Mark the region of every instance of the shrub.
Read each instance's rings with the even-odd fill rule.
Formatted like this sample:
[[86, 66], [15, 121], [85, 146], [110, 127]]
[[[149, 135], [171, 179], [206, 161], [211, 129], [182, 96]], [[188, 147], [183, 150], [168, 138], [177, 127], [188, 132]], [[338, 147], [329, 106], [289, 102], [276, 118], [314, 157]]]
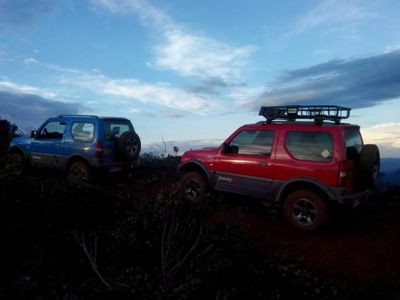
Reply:
[[4, 155], [7, 151], [10, 142], [12, 138], [20, 135], [21, 134], [17, 131], [18, 129], [17, 125], [8, 121], [9, 120], [1, 119], [0, 117], [0, 155]]
[[138, 195], [131, 195], [130, 206], [120, 207], [111, 193], [100, 187], [50, 176], [34, 177], [11, 173], [0, 180], [0, 212], [2, 244], [7, 246], [0, 247], [0, 297], [46, 299], [50, 297], [56, 299], [114, 299], [118, 298], [157, 299], [241, 299], [245, 298], [262, 299], [328, 299], [336, 297], [336, 291], [330, 282], [319, 278], [307, 270], [303, 262], [285, 257], [266, 257], [259, 253], [257, 245], [247, 237], [238, 224], [209, 222], [210, 207], [201, 207], [176, 201], [176, 194], [172, 189], [140, 205], [137, 200]]

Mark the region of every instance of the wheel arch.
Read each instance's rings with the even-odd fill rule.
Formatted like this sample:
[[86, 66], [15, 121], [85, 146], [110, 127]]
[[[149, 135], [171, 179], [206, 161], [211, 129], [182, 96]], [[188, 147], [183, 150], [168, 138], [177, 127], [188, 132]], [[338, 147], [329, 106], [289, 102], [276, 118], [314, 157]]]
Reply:
[[208, 186], [211, 186], [212, 180], [211, 175], [207, 169], [203, 166], [201, 162], [194, 160], [187, 162], [179, 168], [180, 173], [183, 174], [188, 172], [195, 171], [199, 172], [205, 179]]
[[328, 186], [325, 184], [311, 178], [296, 178], [284, 184], [279, 190], [277, 194], [276, 201], [282, 204], [288, 196], [288, 195], [297, 190], [307, 190], [312, 191], [323, 197], [324, 199], [329, 200], [334, 200], [335, 196], [330, 192]]
[[19, 146], [15, 145], [13, 145], [13, 147], [12, 145], [8, 151], [8, 154], [17, 154], [22, 155], [23, 158], [26, 158], [26, 154], [23, 148]]
[[90, 168], [91, 168], [91, 166], [89, 162], [86, 158], [81, 155], [72, 155], [68, 160], [66, 164], [66, 168], [67, 172], [69, 168], [74, 162], [80, 161], [84, 163]]

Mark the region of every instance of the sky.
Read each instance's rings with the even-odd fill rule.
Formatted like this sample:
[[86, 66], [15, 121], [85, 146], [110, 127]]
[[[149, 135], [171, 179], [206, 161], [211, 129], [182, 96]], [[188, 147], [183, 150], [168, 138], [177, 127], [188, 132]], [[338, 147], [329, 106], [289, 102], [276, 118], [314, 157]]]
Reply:
[[27, 131], [38, 127], [46, 118], [59, 114], [75, 113], [125, 117], [130, 119], [140, 136], [145, 149], [152, 151], [163, 150], [164, 140], [169, 153], [174, 145], [186, 149], [222, 143], [238, 126], [263, 120], [257, 113], [261, 105], [322, 104], [347, 106], [353, 108], [349, 122], [361, 125], [364, 142], [379, 144], [382, 157], [400, 157], [400, 0], [322, 0], [318, 1], [210, 0], [197, 1], [125, 0], [0, 0], [0, 116], [16, 123], [20, 129]]

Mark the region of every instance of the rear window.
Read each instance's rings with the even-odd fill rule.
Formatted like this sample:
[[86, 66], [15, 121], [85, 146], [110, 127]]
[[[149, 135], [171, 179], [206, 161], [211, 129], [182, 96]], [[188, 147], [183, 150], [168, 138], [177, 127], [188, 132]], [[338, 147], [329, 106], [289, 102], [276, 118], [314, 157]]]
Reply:
[[132, 125], [130, 121], [126, 120], [120, 120], [116, 119], [114, 120], [104, 120], [104, 140], [109, 141], [111, 141], [117, 138], [118, 138], [125, 132], [134, 130]]
[[291, 131], [286, 133], [286, 138], [285, 143], [287, 151], [297, 159], [302, 160], [315, 161], [320, 162], [324, 162], [331, 161], [333, 157], [333, 136], [329, 133], [323, 132], [301, 131]]

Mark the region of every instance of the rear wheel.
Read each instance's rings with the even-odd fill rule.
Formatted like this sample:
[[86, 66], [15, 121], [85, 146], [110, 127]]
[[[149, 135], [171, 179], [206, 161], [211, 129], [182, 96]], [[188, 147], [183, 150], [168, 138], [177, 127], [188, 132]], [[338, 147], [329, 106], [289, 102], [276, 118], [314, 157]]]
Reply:
[[188, 201], [196, 203], [201, 202], [205, 197], [207, 190], [207, 184], [205, 178], [199, 173], [195, 171], [185, 173], [182, 177], [180, 181], [179, 188], [179, 195], [182, 200]]
[[89, 166], [85, 163], [81, 161], [75, 161], [69, 166], [68, 171], [68, 175], [69, 177], [74, 179], [89, 180], [90, 178], [90, 171]]
[[283, 211], [284, 217], [286, 221], [298, 229], [305, 231], [316, 231], [320, 229], [328, 223], [328, 208], [326, 203], [322, 197], [313, 191], [304, 190], [300, 190], [291, 193], [284, 202]]

